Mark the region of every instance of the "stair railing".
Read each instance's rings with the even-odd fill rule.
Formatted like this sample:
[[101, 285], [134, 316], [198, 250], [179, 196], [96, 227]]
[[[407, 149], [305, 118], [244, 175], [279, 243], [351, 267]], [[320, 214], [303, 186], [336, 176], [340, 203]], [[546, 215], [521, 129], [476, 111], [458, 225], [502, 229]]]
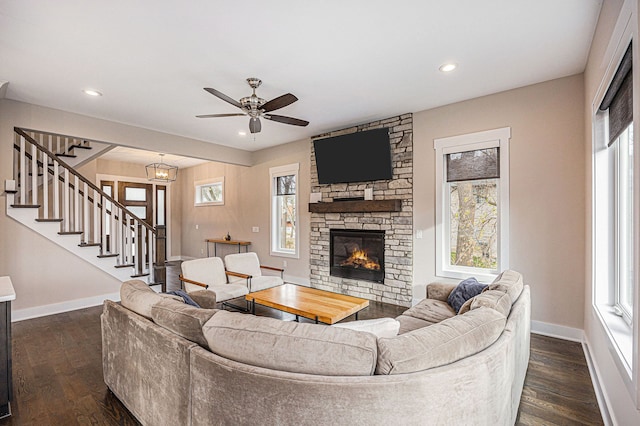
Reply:
[[132, 277], [149, 276], [149, 283], [162, 285], [162, 291], [166, 291], [166, 272], [165, 268], [166, 252], [166, 230], [164, 226], [153, 227], [141, 219], [62, 160], [45, 145], [51, 147], [52, 137], [49, 144], [43, 144], [36, 140], [23, 129], [14, 126], [15, 137], [14, 178], [17, 183], [18, 207], [37, 207], [41, 212], [38, 221], [45, 222], [61, 222], [60, 235], [76, 234], [81, 237], [80, 246], [100, 246], [100, 257], [116, 257], [116, 268], [131, 267], [135, 270]]

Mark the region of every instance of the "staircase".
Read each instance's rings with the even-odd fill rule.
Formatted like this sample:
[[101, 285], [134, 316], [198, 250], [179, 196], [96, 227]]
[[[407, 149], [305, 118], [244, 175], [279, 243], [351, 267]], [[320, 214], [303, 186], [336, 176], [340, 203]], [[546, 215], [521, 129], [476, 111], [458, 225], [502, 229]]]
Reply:
[[79, 173], [71, 164], [78, 166], [96, 157], [94, 151], [104, 152], [106, 144], [73, 137], [18, 128], [14, 128], [14, 180], [6, 182], [7, 205], [7, 215], [121, 281], [136, 278], [142, 279], [150, 285], [162, 285], [162, 291], [166, 291], [165, 278], [165, 226], [153, 227], [139, 218]]

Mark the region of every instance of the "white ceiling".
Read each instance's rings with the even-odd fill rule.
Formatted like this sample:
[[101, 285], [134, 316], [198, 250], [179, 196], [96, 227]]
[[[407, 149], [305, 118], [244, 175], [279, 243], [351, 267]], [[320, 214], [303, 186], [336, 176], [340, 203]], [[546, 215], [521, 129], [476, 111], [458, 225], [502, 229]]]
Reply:
[[[602, 0], [332, 0], [311, 2], [296, 0], [246, 1], [198, 0], [183, 2], [164, 0], [0, 0], [0, 80], [8, 81], [7, 98], [64, 110], [252, 151], [373, 120], [434, 107], [583, 72]], [[263, 83], [256, 93], [267, 101], [290, 91], [300, 100], [273, 113], [309, 120], [310, 126], [298, 127], [263, 120], [262, 133], [240, 137], [238, 130], [248, 131], [247, 117], [196, 119], [195, 114], [233, 113], [239, 110], [202, 90], [210, 86], [236, 99], [251, 94], [246, 77], [261, 77]], [[438, 72], [439, 65], [451, 61], [460, 64], [450, 75]], [[94, 99], [82, 93], [85, 88], [97, 89], [105, 95]]]
[[118, 146], [99, 156], [100, 159], [145, 165], [152, 163], [158, 163], [162, 161], [172, 166], [176, 166], [180, 169], [191, 167], [203, 163], [209, 162], [209, 160], [205, 160], [168, 154], [163, 155], [161, 161], [161, 156], [157, 153], [144, 150], [120, 146]]

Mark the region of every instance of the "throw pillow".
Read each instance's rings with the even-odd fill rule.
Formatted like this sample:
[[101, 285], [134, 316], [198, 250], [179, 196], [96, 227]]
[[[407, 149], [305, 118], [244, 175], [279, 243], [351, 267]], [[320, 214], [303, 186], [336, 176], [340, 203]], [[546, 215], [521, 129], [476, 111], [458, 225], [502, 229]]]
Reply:
[[450, 294], [447, 301], [452, 308], [458, 313], [465, 302], [479, 294], [487, 287], [487, 285], [479, 283], [475, 277], [471, 277], [464, 280], [459, 283]]

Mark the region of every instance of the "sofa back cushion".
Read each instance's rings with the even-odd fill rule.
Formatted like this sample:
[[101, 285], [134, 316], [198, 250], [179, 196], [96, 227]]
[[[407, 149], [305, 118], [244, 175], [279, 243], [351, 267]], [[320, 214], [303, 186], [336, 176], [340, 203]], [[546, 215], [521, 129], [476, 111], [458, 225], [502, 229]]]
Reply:
[[211, 351], [222, 357], [246, 364], [271, 369], [299, 373], [333, 376], [355, 376], [372, 375], [376, 367], [377, 351], [376, 336], [368, 333], [316, 324], [299, 323], [224, 311], [219, 311], [203, 326], [203, 332]]
[[177, 299], [182, 300], [179, 296], [175, 296], [163, 294], [159, 294], [149, 287], [149, 285], [140, 280], [131, 280], [121, 283], [120, 292], [121, 304], [128, 309], [151, 320], [151, 309], [153, 305], [165, 299]]
[[425, 370], [449, 364], [479, 352], [486, 348], [496, 341], [503, 331], [506, 323], [506, 317], [496, 310], [483, 307], [472, 310], [463, 315], [454, 316], [439, 323], [403, 334], [393, 338], [378, 338], [378, 358], [376, 374], [402, 374]]
[[159, 325], [190, 341], [197, 343], [203, 347], [208, 348], [208, 344], [202, 331], [203, 325], [219, 310], [197, 308], [175, 300], [167, 299], [163, 299], [151, 307], [151, 315], [154, 322]]
[[469, 307], [469, 310], [473, 310], [481, 307], [485, 307], [497, 310], [506, 317], [509, 315], [511, 309], [512, 303], [511, 299], [507, 293], [499, 290], [488, 290], [473, 298]]
[[518, 299], [518, 298], [523, 289], [523, 279], [521, 273], [511, 270], [505, 270], [488, 286], [487, 290], [497, 290], [505, 292], [509, 295], [512, 304]]

